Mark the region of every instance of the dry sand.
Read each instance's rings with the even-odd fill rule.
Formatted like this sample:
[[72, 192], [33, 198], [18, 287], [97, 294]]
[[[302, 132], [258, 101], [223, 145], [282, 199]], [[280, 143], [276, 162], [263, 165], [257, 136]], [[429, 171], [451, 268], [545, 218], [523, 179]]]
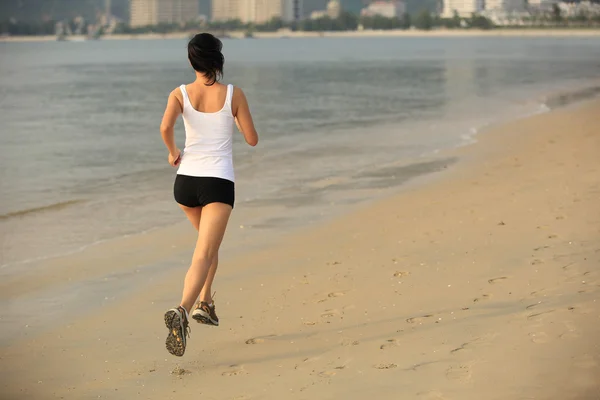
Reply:
[[[479, 137], [480, 143], [451, 153], [462, 160], [447, 172], [337, 219], [278, 239], [265, 249], [225, 260], [218, 283], [217, 307], [223, 325], [217, 328], [194, 324], [186, 356], [177, 359], [164, 350], [163, 311], [177, 302], [186, 260], [164, 280], [134, 284], [132, 294], [85, 316], [65, 320], [62, 327], [20, 337], [0, 349], [1, 399], [172, 399], [191, 398], [214, 399], [499, 399], [599, 399], [600, 384], [600, 101], [594, 101], [494, 128]], [[6, 284], [2, 287], [3, 295], [18, 303], [20, 286], [32, 293], [60, 283], [80, 265], [94, 277], [94, 271], [122, 264], [147, 263], [149, 258], [166, 258], [172, 246], [192, 243], [190, 230], [176, 234], [167, 230], [139, 240], [131, 245], [85, 251], [54, 275], [12, 282], [10, 296]]]

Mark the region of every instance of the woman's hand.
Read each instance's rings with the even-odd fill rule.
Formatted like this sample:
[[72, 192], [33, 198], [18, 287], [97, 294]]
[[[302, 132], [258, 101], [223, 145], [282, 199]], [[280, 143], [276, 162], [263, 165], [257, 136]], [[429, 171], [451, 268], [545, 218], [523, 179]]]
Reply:
[[180, 164], [181, 160], [181, 151], [178, 149], [176, 149], [175, 153], [170, 153], [168, 157], [168, 161], [169, 163], [172, 167], [176, 167]]

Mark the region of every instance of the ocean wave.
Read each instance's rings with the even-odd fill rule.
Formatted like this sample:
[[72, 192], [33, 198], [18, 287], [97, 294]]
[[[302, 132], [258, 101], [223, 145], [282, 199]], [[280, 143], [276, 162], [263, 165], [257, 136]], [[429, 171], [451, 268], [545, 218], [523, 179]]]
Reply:
[[554, 109], [571, 105], [578, 102], [588, 100], [600, 96], [600, 85], [594, 85], [594, 86], [556, 93], [548, 96], [543, 103], [543, 105], [551, 110]]
[[72, 200], [64, 201], [52, 204], [30, 208], [12, 212], [5, 213], [0, 215], [0, 220], [6, 220], [11, 218], [15, 218], [22, 217], [32, 214], [51, 211], [55, 211], [60, 210], [73, 205], [84, 203], [87, 200], [81, 199], [76, 199]]

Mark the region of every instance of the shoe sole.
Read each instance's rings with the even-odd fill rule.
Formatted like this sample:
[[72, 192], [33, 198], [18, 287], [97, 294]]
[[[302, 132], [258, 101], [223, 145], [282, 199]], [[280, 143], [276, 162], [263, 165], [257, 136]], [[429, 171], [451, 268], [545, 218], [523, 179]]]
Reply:
[[209, 316], [204, 315], [199, 312], [192, 314], [192, 318], [198, 322], [204, 324], [212, 326], [219, 326], [218, 322], [215, 323]]
[[184, 355], [186, 346], [185, 334], [180, 314], [175, 310], [170, 310], [165, 313], [164, 318], [165, 324], [169, 332], [165, 343], [167, 351], [172, 355], [180, 357]]

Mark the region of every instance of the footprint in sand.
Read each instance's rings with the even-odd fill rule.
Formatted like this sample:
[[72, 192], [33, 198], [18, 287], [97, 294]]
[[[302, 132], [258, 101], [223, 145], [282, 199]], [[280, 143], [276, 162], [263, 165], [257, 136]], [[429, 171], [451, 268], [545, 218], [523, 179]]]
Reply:
[[540, 302], [534, 303], [527, 306], [526, 305], [526, 310], [529, 310], [538, 306], [542, 304], [541, 300]]
[[382, 350], [388, 349], [389, 348], [396, 347], [400, 345], [400, 342], [396, 339], [389, 339], [388, 338], [387, 343], [381, 345], [380, 348]]
[[422, 368], [435, 364], [439, 363], [441, 361], [425, 361], [414, 365], [410, 367], [405, 369], [405, 371], [417, 371], [421, 368]]
[[488, 281], [489, 284], [494, 284], [500, 282], [500, 281], [508, 279], [508, 277], [502, 276], [503, 277], [498, 277], [490, 279]]
[[344, 339], [341, 339], [340, 344], [343, 346], [356, 346], [360, 344], [361, 343], [357, 340], [354, 340], [346, 338], [342, 338]]
[[344, 296], [346, 292], [342, 291], [338, 292], [334, 292], [328, 293], [327, 298], [321, 299], [316, 302], [318, 303], [322, 303], [327, 301], [328, 299], [340, 297]]
[[473, 299], [473, 302], [479, 302], [488, 300], [493, 296], [490, 294], [482, 294], [480, 297]]
[[260, 337], [248, 339], [245, 343], [248, 344], [259, 344], [264, 343], [266, 339], [268, 339], [276, 337], [276, 335], [270, 335], [268, 336]]
[[570, 330], [568, 331], [563, 333], [559, 335], [559, 338], [562, 339], [566, 340], [575, 339], [580, 337], [580, 334], [578, 333], [574, 330]]
[[462, 351], [470, 350], [476, 346], [483, 346], [488, 344], [498, 335], [495, 333], [488, 333], [474, 338], [469, 341], [462, 344], [458, 347], [450, 351], [451, 354], [456, 353]]
[[339, 366], [332, 370], [324, 371], [319, 373], [318, 376], [324, 378], [330, 378], [336, 375], [337, 375], [338, 372], [346, 368], [345, 366]]
[[556, 310], [546, 310], [548, 311], [544, 311], [528, 315], [527, 318], [529, 320], [539, 320], [543, 319], [546, 315], [554, 312]]
[[574, 306], [569, 306], [568, 309], [571, 312], [577, 314], [589, 314], [593, 312], [594, 311], [589, 308], [585, 306], [578, 305]]
[[598, 366], [598, 363], [594, 357], [588, 354], [582, 356], [574, 358], [573, 363], [574, 366], [583, 369], [590, 369], [594, 368]]
[[296, 364], [294, 368], [296, 370], [304, 366], [304, 364], [314, 362], [320, 359], [320, 357], [310, 357], [308, 358], [304, 358], [301, 363]]
[[445, 374], [447, 379], [462, 382], [466, 382], [470, 380], [471, 376], [471, 368], [466, 365], [459, 365], [457, 366], [453, 366], [447, 369]]
[[543, 250], [549, 248], [549, 246], [541, 246], [533, 249], [534, 251], [538, 251]]
[[575, 339], [580, 337], [580, 335], [577, 331], [577, 328], [572, 322], [568, 321], [564, 321], [565, 328], [567, 329], [567, 330], [558, 336], [560, 337], [558, 338], [567, 340], [571, 339]]
[[229, 370], [223, 372], [221, 376], [236, 376], [246, 374], [245, 370], [244, 370], [243, 366], [239, 365], [231, 365]]
[[434, 317], [433, 316], [433, 314], [428, 314], [421, 316], [417, 317], [413, 317], [406, 319], [406, 323], [407, 322], [412, 324], [417, 323], [421, 324], [422, 323], [428, 318]]
[[548, 335], [544, 332], [533, 332], [528, 334], [532, 342], [538, 344], [544, 344], [550, 342], [550, 339]]
[[381, 364], [377, 364], [373, 366], [375, 369], [384, 370], [393, 369], [397, 368], [397, 365], [393, 363], [383, 363]]
[[530, 294], [532, 297], [536, 297], [543, 296], [545, 295], [546, 289], [541, 289], [539, 290], [530, 292]]
[[171, 374], [177, 376], [181, 376], [179, 377], [186, 375], [191, 374], [191, 371], [185, 369], [179, 366], [176, 366], [171, 372]]
[[432, 390], [428, 391], [422, 392], [417, 393], [417, 396], [425, 400], [443, 400], [447, 399], [442, 395], [442, 393], [436, 390]]
[[461, 351], [466, 350], [468, 345], [471, 343], [467, 342], [465, 343], [464, 343], [460, 346], [450, 351], [451, 354], [454, 353]]
[[335, 309], [331, 309], [329, 310], [325, 310], [325, 312], [321, 314], [321, 317], [324, 318], [331, 318], [340, 315], [340, 314], [339, 310]]
[[336, 371], [331, 370], [329, 371], [324, 371], [319, 373], [318, 376], [324, 378], [330, 378], [336, 375]]
[[568, 264], [567, 264], [562, 267], [563, 270], [568, 271], [572, 269], [573, 269], [573, 268], [576, 264], [576, 262], [572, 262]]

